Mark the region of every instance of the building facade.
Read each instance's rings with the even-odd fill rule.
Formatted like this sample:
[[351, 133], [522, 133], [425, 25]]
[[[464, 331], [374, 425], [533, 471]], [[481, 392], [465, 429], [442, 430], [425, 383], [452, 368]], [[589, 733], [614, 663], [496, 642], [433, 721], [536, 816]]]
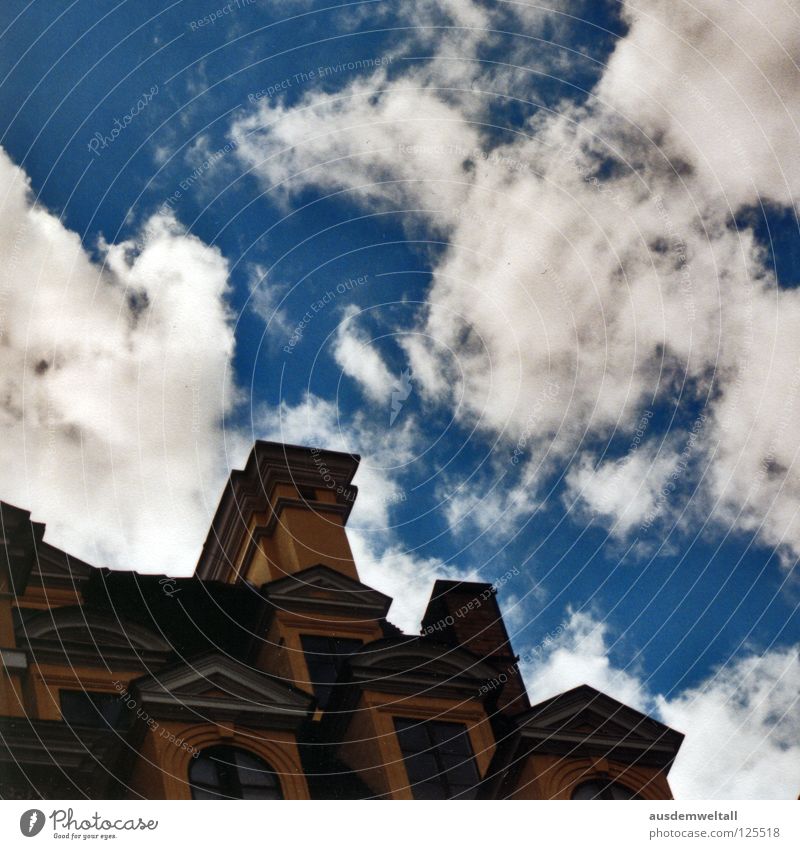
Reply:
[[355, 455], [258, 441], [243, 470], [231, 473], [192, 578], [174, 578], [94, 568], [43, 541], [45, 528], [18, 507], [2, 504], [0, 566], [0, 798], [294, 799], [335, 798], [670, 799], [668, 775], [683, 735], [585, 685], [531, 706], [497, 601], [497, 591], [490, 584], [436, 581], [418, 635], [404, 634], [386, 619], [393, 599], [361, 583], [344, 528], [357, 493], [352, 481], [360, 459]]

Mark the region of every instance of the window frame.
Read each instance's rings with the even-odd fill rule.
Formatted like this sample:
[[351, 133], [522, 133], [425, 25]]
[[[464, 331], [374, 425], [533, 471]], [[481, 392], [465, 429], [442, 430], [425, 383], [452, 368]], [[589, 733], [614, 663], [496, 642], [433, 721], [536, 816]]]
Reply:
[[[206, 747], [191, 759], [188, 771], [188, 781], [192, 800], [199, 801], [222, 800], [247, 800], [245, 793], [247, 789], [257, 789], [261, 786], [269, 787], [275, 794], [258, 800], [263, 801], [283, 800], [285, 798], [280, 777], [271, 764], [258, 754], [243, 747], [221, 743], [217, 743]], [[236, 755], [241, 755], [259, 765], [259, 773], [271, 775], [272, 785], [262, 785], [242, 783], [242, 772], [245, 768], [236, 762]], [[197, 763], [214, 764], [218, 786], [216, 787], [206, 781], [201, 781], [198, 776], [192, 776], [199, 768]], [[200, 798], [196, 795], [196, 791], [207, 795]], [[221, 755], [219, 759], [214, 759], [213, 754]]]
[[[445, 799], [475, 799], [481, 778], [468, 724], [464, 722], [437, 719], [432, 717], [422, 719], [405, 716], [393, 716], [393, 723], [408, 781], [408, 786], [415, 799], [428, 797], [419, 795], [425, 785], [438, 785], [443, 792]], [[403, 745], [413, 733], [425, 737], [422, 748]], [[454, 781], [455, 771], [465, 768], [471, 773], [468, 781]], [[431, 758], [435, 764], [435, 772], [425, 771], [421, 765]], [[454, 741], [459, 741], [460, 752], [447, 749]], [[447, 736], [439, 736], [437, 732], [449, 730]], [[423, 780], [419, 774], [427, 775]]]

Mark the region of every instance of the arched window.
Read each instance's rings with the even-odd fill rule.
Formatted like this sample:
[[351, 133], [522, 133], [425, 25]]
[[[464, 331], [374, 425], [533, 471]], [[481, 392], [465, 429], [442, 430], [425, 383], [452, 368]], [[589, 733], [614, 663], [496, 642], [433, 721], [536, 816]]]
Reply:
[[580, 783], [573, 791], [571, 798], [575, 800], [618, 800], [641, 799], [639, 795], [625, 785], [603, 778], [597, 778]]
[[245, 799], [258, 800], [283, 798], [279, 780], [274, 771], [267, 763], [250, 752], [231, 746], [219, 745], [202, 750], [192, 761], [189, 771], [189, 779], [194, 800], [218, 799]]

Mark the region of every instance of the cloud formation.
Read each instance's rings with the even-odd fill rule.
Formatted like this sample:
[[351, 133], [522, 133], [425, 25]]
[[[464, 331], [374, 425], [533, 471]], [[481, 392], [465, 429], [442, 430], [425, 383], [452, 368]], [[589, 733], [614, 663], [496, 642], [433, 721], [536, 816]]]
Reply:
[[[800, 174], [789, 149], [797, 145], [799, 21], [782, 2], [734, 4], [722, 13], [717, 3], [677, 4], [664, 1], [638, 8], [624, 3], [622, 13], [630, 29], [619, 40], [596, 87], [585, 102], [561, 102], [557, 111], [533, 110], [521, 129], [507, 134], [492, 123], [488, 99], [469, 92], [479, 66], [484, 83], [496, 70], [496, 91], [507, 81], [503, 66], [443, 62], [444, 46], [432, 61], [400, 73], [353, 81], [334, 95], [311, 91], [295, 106], [265, 101], [231, 127], [240, 158], [284, 202], [309, 186], [323, 192], [343, 190], [364, 208], [404, 210], [410, 231], [420, 226], [447, 238], [448, 248], [434, 261], [433, 281], [406, 350], [422, 398], [455, 410], [461, 422], [512, 444], [526, 434], [528, 461], [534, 463], [544, 454], [575, 464], [570, 490], [620, 537], [637, 529], [643, 502], [633, 503], [620, 491], [597, 511], [598, 488], [611, 467], [592, 472], [604, 440], [633, 433], [643, 412], [656, 403], [703, 410], [706, 420], [681, 481], [704, 480], [694, 507], [719, 526], [755, 532], [790, 565], [800, 552], [798, 430], [781, 424], [790, 420], [800, 379], [800, 289], [779, 289], [763, 246], [750, 226], [735, 226], [736, 216], [763, 203], [788, 204], [800, 188]], [[679, 464], [693, 424], [678, 414], [670, 424], [670, 439], [659, 442], [654, 434], [636, 457], [623, 462], [630, 496], [657, 499], [664, 475]], [[686, 507], [678, 496], [661, 500], [659, 520], [669, 525]], [[558, 396], [538, 412], [535, 433], [526, 433], [532, 409], [553, 384]], [[454, 96], [451, 75], [461, 67], [463, 84]], [[436, 75], [444, 63], [450, 69], [437, 85]]]
[[657, 694], [640, 668], [615, 666], [608, 658], [615, 645], [610, 626], [590, 613], [567, 610], [562, 630], [538, 651], [523, 652], [522, 670], [533, 704], [578, 685], [588, 684], [623, 702], [656, 717], [668, 725], [687, 734], [669, 777], [675, 799], [795, 799], [800, 785], [800, 721], [797, 714], [800, 701], [800, 646], [757, 653], [748, 651], [694, 686], [674, 694]]
[[[446, 512], [453, 530], [511, 528], [522, 510], [536, 510], [544, 485], [563, 474], [565, 504], [582, 523], [589, 515], [626, 541], [657, 525], [663, 538], [675, 524], [692, 531], [753, 533], [790, 568], [800, 555], [800, 430], [794, 427], [800, 387], [800, 289], [779, 287], [767, 251], [750, 224], [753, 211], [790, 209], [800, 189], [798, 148], [800, 17], [783, 0], [681, 3], [655, 0], [648, 4], [621, 3], [624, 31], [588, 98], [558, 101], [553, 109], [533, 108], [521, 124], [506, 130], [497, 119], [497, 95], [543, 101], [544, 69], [557, 76], [526, 37], [541, 35], [542, 16], [516, 18], [518, 36], [500, 61], [481, 63], [500, 29], [511, 31], [503, 9], [463, 2], [441, 44], [431, 39], [432, 59], [349, 83], [335, 93], [309, 92], [295, 105], [265, 101], [232, 124], [238, 155], [275, 199], [288, 204], [303, 191], [340, 192], [367, 211], [402, 211], [410, 236], [423, 232], [447, 243], [434, 260], [426, 304], [401, 340], [421, 398], [517, 460], [520, 498], [455, 493]], [[571, 613], [560, 640], [524, 670], [534, 699], [586, 682], [660, 717], [689, 735], [671, 777], [677, 798], [795, 797], [800, 783], [797, 718], [798, 649], [743, 653], [694, 688], [667, 695], [654, 693], [638, 668], [618, 669], [609, 660], [609, 628], [586, 613]], [[496, 481], [504, 470], [487, 463]], [[659, 423], [641, 428], [643, 415]]]
[[101, 262], [91, 258], [76, 235], [33, 199], [26, 174], [0, 150], [0, 254], [3, 258], [0, 280], [0, 489], [3, 499], [32, 511], [34, 519], [47, 522], [47, 540], [97, 565], [190, 575], [230, 464], [240, 460], [241, 447], [232, 432], [226, 451], [221, 419], [236, 398], [229, 371], [235, 344], [226, 302], [228, 264], [219, 252], [186, 233], [172, 216], [157, 215], [148, 219], [136, 241], [100, 245]]

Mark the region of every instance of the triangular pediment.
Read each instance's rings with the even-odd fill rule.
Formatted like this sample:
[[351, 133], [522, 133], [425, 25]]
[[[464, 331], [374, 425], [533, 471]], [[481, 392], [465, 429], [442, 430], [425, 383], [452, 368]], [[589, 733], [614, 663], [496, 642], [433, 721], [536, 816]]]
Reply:
[[582, 685], [538, 704], [516, 718], [522, 738], [533, 750], [574, 755], [606, 756], [629, 762], [651, 763], [665, 767], [673, 761], [684, 735], [650, 717], [587, 685]]
[[218, 653], [210, 653], [197, 658], [184, 661], [152, 675], [145, 676], [132, 683], [131, 691], [153, 715], [186, 717], [191, 716], [217, 721], [223, 720], [262, 727], [295, 727], [307, 716], [313, 705], [313, 698], [279, 679]]
[[466, 650], [441, 644], [423, 637], [401, 637], [383, 639], [369, 643], [349, 658], [349, 665], [354, 681], [360, 682], [365, 689], [404, 693], [442, 691], [446, 690], [460, 696], [478, 697], [481, 684], [495, 676], [495, 672], [490, 666]]
[[279, 609], [325, 612], [357, 619], [379, 619], [385, 616], [392, 602], [390, 597], [323, 564], [314, 566], [264, 585], [261, 592]]
[[52, 641], [56, 643], [87, 644], [100, 650], [114, 646], [122, 646], [134, 649], [169, 652], [170, 646], [162, 637], [141, 626], [89, 608], [77, 606], [69, 606], [40, 612], [22, 622], [16, 629], [18, 641]]

